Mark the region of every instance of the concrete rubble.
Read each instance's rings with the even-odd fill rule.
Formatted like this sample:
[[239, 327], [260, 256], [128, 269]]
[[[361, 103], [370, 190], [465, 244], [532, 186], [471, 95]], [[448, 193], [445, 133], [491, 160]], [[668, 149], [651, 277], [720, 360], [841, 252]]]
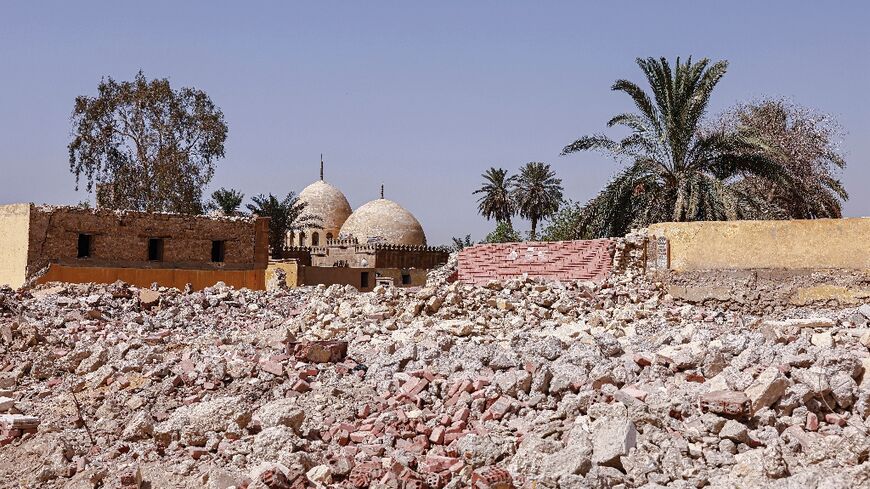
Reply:
[[[0, 289], [0, 487], [95, 488], [189, 487], [228, 488], [350, 487], [404, 488], [807, 487], [867, 487], [870, 483], [870, 361], [867, 321], [870, 308], [783, 305], [762, 318], [724, 306], [680, 303], [661, 284], [622, 265], [606, 282], [544, 283], [524, 278], [477, 287], [451, 281], [457, 264], [453, 257], [447, 266], [432, 273], [427, 287], [412, 289], [378, 287], [366, 294], [340, 285], [252, 292], [219, 285], [197, 292], [157, 288], [141, 290], [121, 283], [106, 286], [54, 284], [18, 291]], [[628, 260], [631, 250], [618, 246], [618, 260]]]

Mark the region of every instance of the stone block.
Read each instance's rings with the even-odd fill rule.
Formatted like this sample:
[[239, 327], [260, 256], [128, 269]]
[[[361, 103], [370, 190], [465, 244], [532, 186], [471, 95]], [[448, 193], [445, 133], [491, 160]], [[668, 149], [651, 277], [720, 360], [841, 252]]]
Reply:
[[770, 407], [783, 396], [788, 386], [788, 381], [782, 374], [776, 366], [770, 366], [758, 376], [755, 380], [744, 392], [749, 399], [752, 406], [752, 412], [754, 413], [765, 407]]
[[592, 427], [592, 443], [593, 447], [592, 460], [595, 464], [619, 467], [621, 464], [619, 458], [628, 454], [630, 449], [636, 446], [637, 440], [637, 432], [634, 424], [629, 418], [605, 416], [594, 423]]

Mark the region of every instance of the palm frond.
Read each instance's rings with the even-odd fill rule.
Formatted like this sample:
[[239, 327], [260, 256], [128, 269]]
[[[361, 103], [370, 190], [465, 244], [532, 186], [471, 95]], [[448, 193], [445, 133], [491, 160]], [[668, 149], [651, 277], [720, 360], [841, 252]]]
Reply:
[[591, 136], [586, 136], [579, 139], [568, 145], [563, 148], [561, 154], [565, 155], [576, 152], [595, 149], [616, 152], [619, 150], [619, 145], [611, 139], [602, 135], [595, 135]]

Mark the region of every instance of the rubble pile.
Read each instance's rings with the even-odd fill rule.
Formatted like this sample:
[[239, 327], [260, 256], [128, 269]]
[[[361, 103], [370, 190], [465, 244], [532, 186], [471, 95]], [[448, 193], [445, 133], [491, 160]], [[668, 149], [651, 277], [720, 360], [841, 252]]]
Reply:
[[[543, 283], [525, 278], [478, 287], [452, 282], [450, 263], [419, 289], [377, 287], [367, 294], [343, 285], [257, 292], [217, 286], [199, 292], [137, 288], [120, 283], [109, 286], [54, 284], [22, 291], [0, 290], [0, 483], [4, 487], [207, 487], [211, 488], [368, 487], [388, 488], [631, 487], [858, 487], [870, 485], [870, 328], [870, 307], [784, 306], [773, 317], [750, 316], [725, 306], [682, 304], [627, 265], [603, 283]], [[631, 262], [631, 250], [619, 249], [622, 263]]]

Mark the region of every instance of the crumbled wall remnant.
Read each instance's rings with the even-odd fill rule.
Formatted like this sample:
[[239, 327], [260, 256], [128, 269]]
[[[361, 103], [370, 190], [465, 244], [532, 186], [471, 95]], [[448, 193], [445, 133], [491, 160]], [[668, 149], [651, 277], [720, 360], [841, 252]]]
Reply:
[[647, 270], [648, 266], [647, 258], [648, 254], [647, 246], [649, 241], [646, 228], [633, 230], [622, 238], [614, 238], [615, 243], [615, 247], [613, 259], [613, 271], [617, 273], [622, 273], [629, 272], [635, 274], [642, 274]]
[[679, 300], [695, 304], [725, 303], [732, 309], [760, 313], [785, 305], [795, 306], [831, 303], [846, 305], [862, 305], [870, 296], [870, 271], [850, 270], [709, 270], [683, 272], [655, 273], [655, 277], [663, 282], [669, 295]]

